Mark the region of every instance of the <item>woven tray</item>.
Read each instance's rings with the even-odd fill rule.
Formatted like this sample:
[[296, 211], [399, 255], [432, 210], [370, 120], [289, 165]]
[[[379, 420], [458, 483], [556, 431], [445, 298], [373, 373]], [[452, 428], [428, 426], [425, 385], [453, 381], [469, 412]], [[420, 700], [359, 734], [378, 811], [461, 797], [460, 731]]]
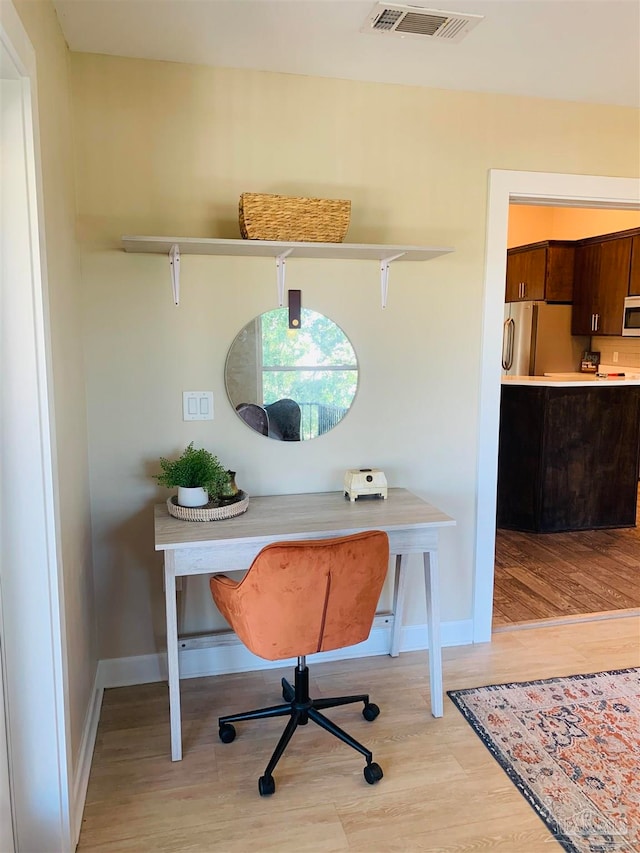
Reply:
[[173, 496], [167, 499], [167, 507], [170, 515], [181, 520], [205, 522], [228, 519], [239, 515], [243, 513], [248, 509], [249, 499], [249, 495], [242, 491], [239, 492], [240, 499], [232, 503], [220, 506], [215, 506], [210, 503], [201, 507], [184, 507], [177, 504], [177, 497]]
[[350, 200], [308, 198], [304, 197], [293, 197], [271, 194], [243, 193], [240, 198], [239, 207], [239, 220], [241, 236], [246, 239], [261, 240], [319, 242], [342, 242], [349, 226], [351, 206]]

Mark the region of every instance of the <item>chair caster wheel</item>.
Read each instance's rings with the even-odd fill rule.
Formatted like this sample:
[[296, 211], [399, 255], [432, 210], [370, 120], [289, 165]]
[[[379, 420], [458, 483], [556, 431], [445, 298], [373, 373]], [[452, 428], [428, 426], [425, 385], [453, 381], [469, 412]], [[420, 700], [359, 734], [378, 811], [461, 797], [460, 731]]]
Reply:
[[364, 707], [362, 712], [363, 716], [366, 720], [370, 722], [376, 719], [380, 712], [380, 708], [374, 703], [367, 703]]
[[383, 778], [383, 772], [381, 767], [377, 763], [373, 762], [364, 767], [364, 777], [367, 783], [372, 785], [379, 781], [379, 780]]
[[265, 796], [272, 795], [275, 791], [275, 782], [273, 776], [265, 776], [260, 777], [258, 781], [258, 788], [260, 796]]
[[234, 726], [228, 723], [224, 723], [219, 728], [219, 737], [222, 742], [227, 744], [233, 742], [236, 736], [236, 731]]

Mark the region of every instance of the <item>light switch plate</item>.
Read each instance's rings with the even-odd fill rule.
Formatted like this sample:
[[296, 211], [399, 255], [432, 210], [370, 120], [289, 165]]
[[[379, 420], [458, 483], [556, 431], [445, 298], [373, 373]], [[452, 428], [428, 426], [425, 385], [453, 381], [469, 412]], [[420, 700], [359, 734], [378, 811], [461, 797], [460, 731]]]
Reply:
[[213, 392], [207, 391], [183, 391], [183, 421], [206, 420], [214, 420], [214, 415]]

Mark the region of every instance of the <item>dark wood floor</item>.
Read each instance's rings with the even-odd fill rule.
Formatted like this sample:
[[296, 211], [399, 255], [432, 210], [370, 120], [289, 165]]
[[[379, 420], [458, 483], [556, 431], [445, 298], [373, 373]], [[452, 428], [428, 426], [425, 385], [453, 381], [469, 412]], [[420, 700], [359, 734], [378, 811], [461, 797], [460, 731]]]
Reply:
[[[493, 622], [494, 630], [529, 622], [640, 608], [640, 526], [633, 528], [556, 534], [530, 534], [504, 530], [497, 530]], [[640, 493], [639, 489], [638, 521], [640, 525]]]

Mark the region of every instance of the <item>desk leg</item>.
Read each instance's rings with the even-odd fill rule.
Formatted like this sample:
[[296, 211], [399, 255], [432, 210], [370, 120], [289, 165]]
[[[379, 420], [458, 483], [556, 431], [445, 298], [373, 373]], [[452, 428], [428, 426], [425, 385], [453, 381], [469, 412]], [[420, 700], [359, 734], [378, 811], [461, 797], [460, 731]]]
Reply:
[[431, 708], [433, 717], [443, 717], [443, 712], [442, 659], [441, 652], [440, 624], [439, 583], [438, 558], [436, 549], [424, 553], [424, 566], [426, 601], [428, 629]]
[[396, 555], [394, 592], [393, 601], [393, 612], [394, 616], [391, 637], [391, 645], [389, 653], [391, 657], [397, 657], [399, 653], [401, 637], [402, 619], [404, 610], [404, 599], [406, 583], [406, 574], [407, 554], [403, 555]]
[[166, 628], [167, 638], [167, 657], [170, 715], [171, 747], [172, 762], [182, 760], [181, 723], [180, 694], [178, 650], [178, 635], [175, 574], [175, 559], [172, 551], [166, 550], [164, 559], [165, 573]]

